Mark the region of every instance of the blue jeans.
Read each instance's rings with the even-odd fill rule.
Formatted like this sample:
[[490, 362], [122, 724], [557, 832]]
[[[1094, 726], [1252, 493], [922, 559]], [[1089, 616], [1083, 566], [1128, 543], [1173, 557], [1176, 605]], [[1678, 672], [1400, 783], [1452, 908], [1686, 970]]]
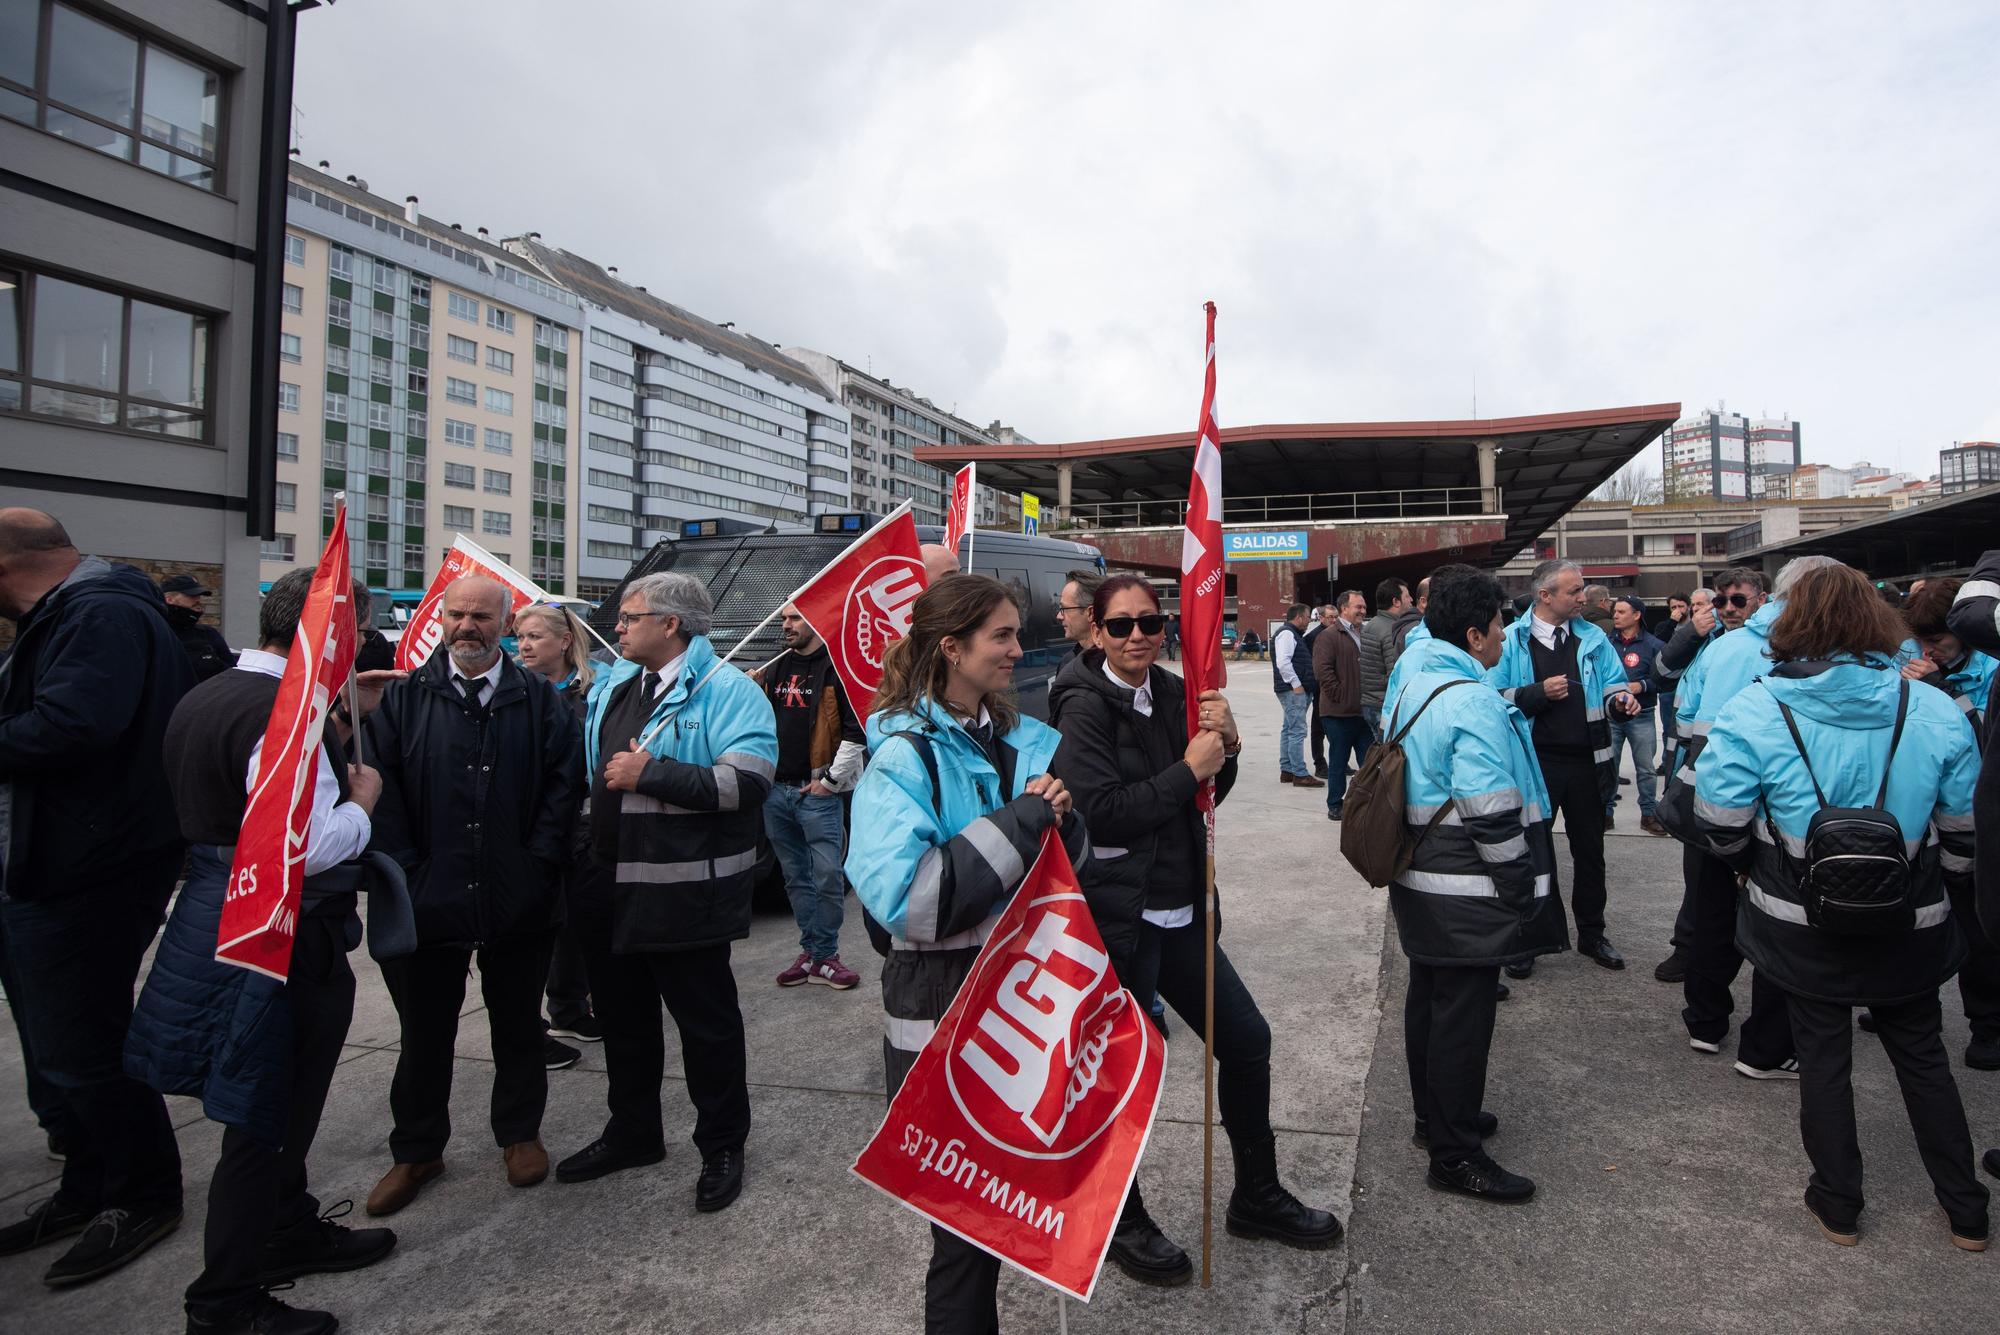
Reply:
[[1337, 812], [1341, 809], [1347, 784], [1346, 765], [1351, 752], [1357, 766], [1363, 763], [1372, 744], [1372, 737], [1365, 718], [1358, 715], [1346, 717], [1322, 716], [1321, 725], [1328, 744], [1327, 806], [1329, 810]]
[[1383, 740], [1382, 731], [1382, 711], [1380, 706], [1370, 705], [1364, 703], [1361, 707], [1361, 717], [1367, 725], [1371, 742], [1379, 744]]
[[1306, 764], [1304, 747], [1311, 697], [1304, 691], [1289, 691], [1279, 696], [1283, 714], [1283, 720], [1279, 741], [1281, 770], [1288, 774], [1303, 776], [1310, 774]]
[[1656, 809], [1656, 774], [1658, 735], [1655, 709], [1647, 708], [1628, 718], [1613, 717], [1609, 721], [1614, 766], [1618, 763], [1621, 747], [1628, 743], [1632, 752], [1641, 818], [1654, 817]]
[[844, 834], [840, 797], [808, 795], [789, 782], [774, 783], [762, 807], [765, 831], [783, 870], [788, 894], [800, 932], [800, 949], [816, 961], [837, 957], [844, 912], [845, 883], [843, 878]]

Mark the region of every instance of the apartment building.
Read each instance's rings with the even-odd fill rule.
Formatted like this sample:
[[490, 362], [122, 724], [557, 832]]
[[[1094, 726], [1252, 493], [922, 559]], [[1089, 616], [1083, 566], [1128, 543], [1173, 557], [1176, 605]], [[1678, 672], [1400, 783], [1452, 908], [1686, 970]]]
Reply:
[[2000, 443], [1983, 441], [1957, 442], [1939, 453], [1940, 466], [1939, 481], [1941, 494], [1948, 496], [1990, 485], [2000, 481]]
[[1802, 456], [1802, 431], [1800, 424], [1785, 416], [1753, 420], [1720, 404], [1677, 421], [1663, 437], [1662, 495], [1670, 502], [1738, 501], [1763, 499], [1770, 477], [1789, 473], [1799, 466]]
[[264, 580], [316, 559], [339, 492], [347, 493], [354, 570], [374, 588], [423, 589], [458, 535], [466, 535], [555, 594], [572, 592], [577, 584], [578, 546], [573, 534], [578, 483], [569, 426], [571, 361], [581, 347], [580, 301], [483, 236], [421, 214], [415, 195], [398, 204], [371, 192], [365, 180], [293, 164], [286, 215], [275, 537], [263, 545]]

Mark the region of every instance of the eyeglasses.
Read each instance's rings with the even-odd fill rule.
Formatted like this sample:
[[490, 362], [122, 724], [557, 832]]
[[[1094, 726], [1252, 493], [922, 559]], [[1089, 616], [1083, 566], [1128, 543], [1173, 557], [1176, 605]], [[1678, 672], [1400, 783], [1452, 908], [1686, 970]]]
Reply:
[[1166, 622], [1165, 616], [1157, 613], [1138, 616], [1120, 616], [1107, 618], [1102, 624], [1104, 631], [1113, 639], [1122, 640], [1130, 637], [1135, 627], [1143, 636], [1150, 637], [1162, 635]]
[[1087, 604], [1079, 605], [1071, 605], [1063, 602], [1058, 599], [1055, 604], [1056, 610], [1072, 612], [1091, 610], [1091, 605]]
[[625, 613], [621, 611], [616, 617], [615, 624], [618, 628], [623, 628], [648, 617], [662, 616], [667, 614], [657, 612]]
[[1725, 595], [1718, 595], [1715, 599], [1716, 603], [1740, 609], [1746, 607], [1749, 602], [1749, 597], [1741, 592]]

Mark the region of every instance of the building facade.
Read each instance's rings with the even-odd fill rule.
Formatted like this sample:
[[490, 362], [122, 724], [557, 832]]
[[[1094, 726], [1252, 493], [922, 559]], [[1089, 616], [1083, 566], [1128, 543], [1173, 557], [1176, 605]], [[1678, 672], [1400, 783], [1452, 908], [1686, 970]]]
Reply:
[[543, 243], [538, 233], [506, 242], [509, 249], [580, 300], [583, 337], [578, 394], [583, 552], [578, 567], [578, 595], [594, 601], [609, 595], [637, 557], [663, 538], [678, 536], [685, 521], [724, 517], [802, 528], [813, 515], [850, 509], [849, 415], [812, 372], [772, 345], [700, 318], [619, 278], [618, 272]]
[[280, 180], [290, 82], [290, 11], [253, 0], [231, 6], [195, 0], [81, 6], [23, 0], [0, 12], [0, 356], [0, 495], [57, 515], [81, 550], [138, 565], [153, 574], [190, 573], [216, 589], [220, 626], [233, 645], [255, 640], [259, 535], [271, 521], [273, 428], [255, 406], [273, 397], [273, 256], [260, 257], [259, 207]]
[[1754, 419], [1748, 423], [1747, 458], [1747, 483], [1750, 500], [1759, 500], [1765, 497], [1769, 477], [1791, 473], [1802, 464], [1802, 431], [1799, 424], [1787, 417]]
[[1802, 462], [1802, 432], [1800, 424], [1786, 417], [1751, 419], [1720, 404], [1677, 421], [1663, 439], [1662, 495], [1668, 502], [1738, 501], [1763, 499], [1770, 477], [1791, 473]]
[[1952, 447], [1940, 451], [1939, 489], [1942, 495], [1952, 495], [2000, 482], [2000, 443], [1980, 441], [1955, 443]]
[[573, 359], [580, 349], [581, 302], [490, 241], [420, 214], [415, 196], [399, 205], [368, 190], [366, 181], [294, 164], [289, 185], [285, 245], [275, 538], [264, 545], [262, 569], [266, 581], [316, 559], [339, 493], [347, 494], [353, 569], [374, 588], [396, 590], [424, 589], [459, 534], [468, 537], [555, 594], [572, 593], [577, 583], [576, 472], [570, 421]]

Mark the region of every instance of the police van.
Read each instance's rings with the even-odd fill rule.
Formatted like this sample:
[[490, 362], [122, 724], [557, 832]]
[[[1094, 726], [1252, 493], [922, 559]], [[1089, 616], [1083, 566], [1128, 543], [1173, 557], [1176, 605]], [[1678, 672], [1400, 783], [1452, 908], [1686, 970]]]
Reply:
[[[701, 578], [716, 605], [711, 641], [719, 655], [726, 655], [803, 584], [878, 520], [865, 514], [828, 514], [814, 517], [811, 530], [783, 532], [747, 521], [724, 518], [683, 521], [679, 536], [660, 541], [631, 567], [616, 591], [599, 604], [590, 624], [616, 644], [615, 620], [625, 584], [642, 575], [675, 571]], [[1096, 547], [1051, 537], [982, 530], [972, 536], [974, 572], [996, 578], [1011, 588], [1022, 611], [1022, 656], [1013, 675], [1022, 712], [1046, 721], [1049, 684], [1070, 650], [1055, 615], [1061, 589], [1073, 570], [1105, 571], [1103, 557]], [[784, 648], [778, 622], [773, 619], [732, 660], [746, 670], [767, 662]], [[922, 543], [942, 542], [942, 528], [920, 524], [917, 530]]]

